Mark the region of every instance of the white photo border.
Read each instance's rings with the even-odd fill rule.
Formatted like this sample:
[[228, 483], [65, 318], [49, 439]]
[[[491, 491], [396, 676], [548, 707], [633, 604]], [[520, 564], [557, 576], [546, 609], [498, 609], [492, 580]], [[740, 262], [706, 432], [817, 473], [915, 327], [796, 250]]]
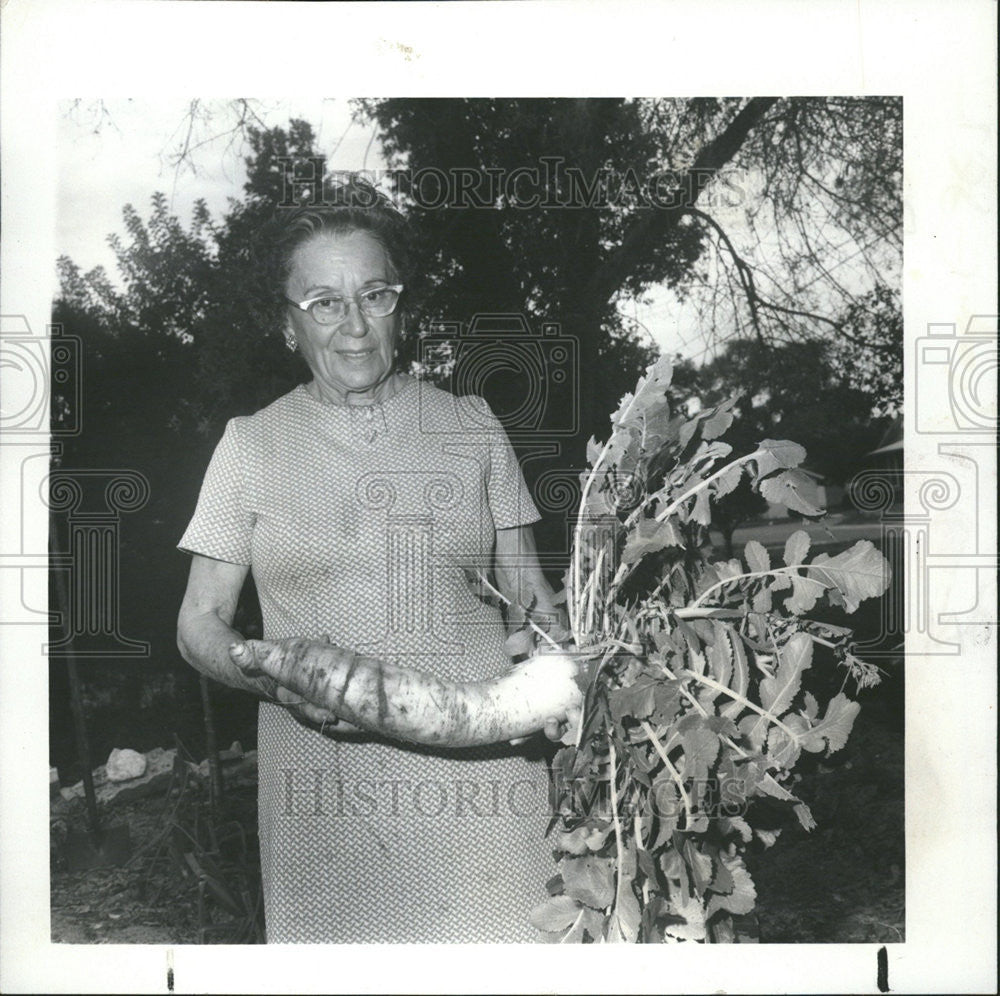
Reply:
[[[937, 622], [962, 646], [959, 656], [936, 658], [933, 629], [910, 634], [906, 697], [906, 942], [887, 946], [889, 986], [905, 992], [993, 992], [996, 985], [996, 672], [995, 563], [996, 457], [988, 434], [954, 420], [953, 359], [931, 373], [918, 354], [926, 341], [953, 357], [973, 339], [996, 335], [996, 5], [982, 0], [822, 0], [818, 2], [594, 2], [309, 4], [8, 0], [3, 9], [3, 180], [2, 315], [23, 315], [34, 333], [43, 335], [54, 289], [55, 123], [58, 100], [80, 96], [401, 95], [525, 96], [902, 95], [904, 101], [906, 394], [927, 418], [906, 424], [907, 512], [921, 507], [920, 476], [964, 472], [977, 488], [970, 507], [982, 526], [971, 549], [967, 517], [934, 513], [926, 571]], [[382, 952], [375, 947], [202, 947], [54, 945], [49, 942], [48, 829], [45, 626], [1, 626], [2, 846], [0, 985], [5, 992], [166, 992], [168, 967], [177, 992], [591, 991], [680, 992], [876, 992], [876, 945], [671, 946], [669, 950], [532, 947], [418, 947]], [[2, 446], [3, 550], [22, 550], [46, 531], [16, 486], [28, 448]], [[0, 570], [0, 605], [20, 597], [14, 571]]]

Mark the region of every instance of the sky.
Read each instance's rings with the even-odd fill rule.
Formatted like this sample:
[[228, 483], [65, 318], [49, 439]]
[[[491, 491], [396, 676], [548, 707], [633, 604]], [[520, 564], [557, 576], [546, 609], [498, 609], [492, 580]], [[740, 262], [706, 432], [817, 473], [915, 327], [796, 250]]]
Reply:
[[[189, 218], [196, 199], [203, 198], [215, 216], [226, 211], [228, 197], [240, 197], [245, 176], [243, 144], [222, 133], [233, 120], [223, 101], [209, 101], [203, 110], [216, 110], [211, 119], [200, 113], [192, 134], [192, 144], [206, 142], [196, 150], [197, 171], [172, 164], [187, 135], [188, 99], [160, 99], [83, 100], [64, 103], [58, 126], [60, 158], [56, 241], [58, 253], [68, 255], [85, 270], [102, 264], [113, 277], [116, 259], [107, 244], [108, 234], [123, 231], [122, 207], [129, 202], [145, 217], [154, 191], [166, 192], [171, 210], [183, 221]], [[263, 100], [259, 109], [267, 126], [286, 126], [292, 118], [303, 117], [316, 128], [320, 147], [337, 150], [328, 157], [331, 168], [379, 168], [382, 164], [373, 129], [352, 123], [347, 99]]]
[[[105, 100], [87, 99], [62, 103], [58, 126], [59, 157], [56, 236], [56, 254], [68, 256], [85, 271], [101, 264], [114, 281], [117, 263], [107, 240], [110, 233], [124, 233], [122, 208], [129, 203], [144, 217], [149, 215], [151, 195], [157, 190], [166, 193], [171, 211], [186, 223], [197, 199], [203, 198], [214, 216], [223, 215], [229, 198], [242, 196], [244, 146], [225, 131], [235, 119], [224, 100], [205, 101], [188, 136], [189, 100], [181, 98], [141, 99], [122, 98]], [[318, 147], [327, 151], [329, 169], [385, 169], [376, 129], [353, 121], [347, 97], [262, 100], [254, 107], [268, 126], [286, 126], [293, 117], [308, 119], [318, 134]], [[653, 288], [647, 302], [625, 302], [622, 311], [647, 330], [661, 350], [699, 358], [705, 354], [707, 343], [693, 319], [666, 288]], [[175, 156], [187, 141], [196, 146], [196, 169], [175, 166]]]

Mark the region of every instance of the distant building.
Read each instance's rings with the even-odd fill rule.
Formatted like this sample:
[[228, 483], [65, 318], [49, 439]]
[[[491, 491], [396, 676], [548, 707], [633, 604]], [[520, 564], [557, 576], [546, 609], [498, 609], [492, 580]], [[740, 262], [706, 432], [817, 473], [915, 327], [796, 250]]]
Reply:
[[857, 476], [863, 475], [870, 481], [874, 472], [879, 478], [891, 492], [891, 500], [888, 507], [901, 507], [903, 502], [904, 437], [903, 416], [900, 414], [895, 417], [886, 430], [875, 449], [866, 454]]
[[867, 454], [865, 458], [866, 467], [901, 472], [903, 468], [904, 436], [902, 415], [900, 414], [894, 418], [881, 439], [877, 448]]

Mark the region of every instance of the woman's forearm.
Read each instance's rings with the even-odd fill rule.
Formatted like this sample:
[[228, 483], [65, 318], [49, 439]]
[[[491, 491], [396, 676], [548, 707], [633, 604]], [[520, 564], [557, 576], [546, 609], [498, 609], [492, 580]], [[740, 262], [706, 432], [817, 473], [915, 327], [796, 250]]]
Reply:
[[225, 685], [249, 692], [265, 699], [274, 700], [277, 686], [273, 680], [264, 676], [257, 678], [248, 677], [237, 668], [230, 657], [229, 649], [232, 644], [243, 642], [243, 637], [214, 612], [206, 612], [198, 615], [184, 616], [179, 620], [177, 639], [179, 651], [186, 662], [203, 673]]
[[177, 645], [182, 656], [190, 665], [220, 683], [272, 700], [276, 695], [274, 683], [268, 679], [247, 678], [236, 666], [229, 656], [230, 645], [243, 642], [243, 636], [232, 628], [239, 597], [250, 567], [193, 554], [188, 583], [178, 616], [177, 631]]
[[530, 608], [534, 617], [549, 617], [554, 623], [562, 617], [554, 601], [555, 595], [539, 563], [531, 525], [508, 529], [498, 530], [495, 557], [495, 570], [498, 590], [511, 604], [509, 619], [515, 629], [523, 622], [523, 607]]

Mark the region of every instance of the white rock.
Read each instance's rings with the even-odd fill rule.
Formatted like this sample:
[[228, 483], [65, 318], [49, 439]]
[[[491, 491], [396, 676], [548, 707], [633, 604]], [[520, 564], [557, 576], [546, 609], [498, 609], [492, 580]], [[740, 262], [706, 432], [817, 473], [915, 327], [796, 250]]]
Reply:
[[111, 751], [106, 764], [107, 777], [109, 781], [120, 782], [140, 777], [145, 773], [147, 765], [145, 756], [131, 749], [120, 749], [116, 748]]

